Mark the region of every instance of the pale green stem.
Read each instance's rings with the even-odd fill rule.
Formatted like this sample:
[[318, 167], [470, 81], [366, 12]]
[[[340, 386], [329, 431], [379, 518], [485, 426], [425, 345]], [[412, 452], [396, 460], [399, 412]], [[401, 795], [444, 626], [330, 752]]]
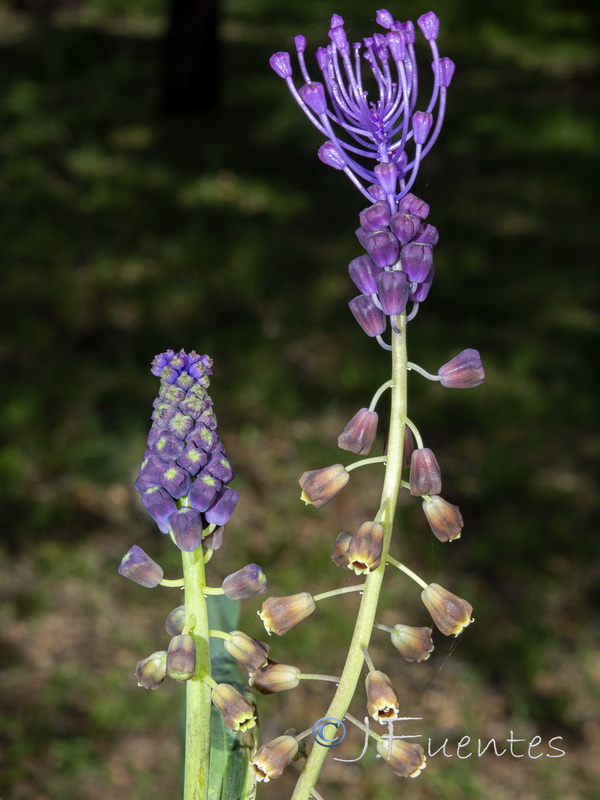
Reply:
[[[395, 318], [398, 332], [392, 331], [392, 368], [391, 411], [385, 476], [378, 519], [385, 529], [380, 566], [367, 577], [350, 647], [337, 690], [325, 716], [343, 719], [352, 700], [364, 663], [362, 647], [368, 647], [376, 613], [389, 550], [396, 504], [401, 481], [405, 418], [407, 413], [406, 400], [407, 367], [406, 346], [406, 319], [404, 314]], [[308, 800], [317, 782], [328, 749], [315, 743], [312, 748], [296, 785], [292, 800]]]
[[374, 395], [368, 408], [369, 411], [374, 411], [377, 404], [381, 396], [386, 390], [392, 386], [393, 381], [391, 380], [383, 384]]
[[166, 587], [183, 588], [185, 584], [184, 578], [180, 579], [172, 579], [174, 580], [167, 579], [163, 579], [160, 581], [160, 585]]
[[381, 463], [385, 463], [387, 460], [387, 456], [376, 456], [378, 457], [373, 457], [362, 459], [349, 465], [345, 467], [346, 471], [349, 472], [359, 467], [365, 466], [370, 464]]
[[410, 429], [413, 433], [415, 437], [416, 443], [418, 448], [421, 449], [423, 448], [423, 442], [422, 438], [418, 429], [410, 419], [405, 418], [405, 423]]
[[191, 552], [182, 552], [185, 587], [185, 602], [186, 618], [195, 617], [195, 625], [191, 633], [196, 643], [196, 669], [194, 677], [186, 682], [186, 722], [184, 788], [184, 800], [207, 800], [209, 783], [211, 688], [205, 679], [211, 673], [207, 602], [204, 594], [205, 584], [204, 555], [201, 547]]
[[329, 591], [313, 596], [313, 600], [317, 602], [323, 599], [347, 593], [358, 591], [362, 591], [365, 586], [364, 582], [363, 584], [349, 586]]
[[424, 589], [429, 585], [415, 573], [403, 564], [392, 557], [388, 555], [387, 559], [388, 563], [403, 572], [413, 580]]
[[296, 676], [298, 679], [327, 681], [330, 682], [339, 683], [340, 678], [339, 676], [335, 676], [320, 674], [302, 673]]

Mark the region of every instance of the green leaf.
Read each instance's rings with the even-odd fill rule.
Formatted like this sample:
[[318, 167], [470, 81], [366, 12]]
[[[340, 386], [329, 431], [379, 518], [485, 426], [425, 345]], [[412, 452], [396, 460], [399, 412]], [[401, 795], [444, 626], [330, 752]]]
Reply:
[[[251, 800], [255, 797], [256, 789], [249, 768], [250, 759], [257, 747], [258, 737], [258, 727], [242, 733], [234, 733], [225, 726], [221, 715], [213, 705], [211, 712], [211, 746], [210, 755], [209, 800]], [[211, 641], [211, 667], [214, 680], [218, 683], [227, 683], [232, 685], [251, 702], [252, 696], [240, 672], [236, 662], [224, 649], [222, 640], [214, 638]], [[229, 631], [237, 629], [239, 618], [239, 601], [233, 601], [223, 595], [208, 597], [209, 624], [211, 628]]]

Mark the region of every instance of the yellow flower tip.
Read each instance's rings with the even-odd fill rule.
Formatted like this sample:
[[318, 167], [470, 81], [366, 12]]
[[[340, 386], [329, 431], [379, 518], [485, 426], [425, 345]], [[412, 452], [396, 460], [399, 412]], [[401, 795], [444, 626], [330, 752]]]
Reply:
[[474, 621], [472, 617], [473, 606], [465, 600], [453, 594], [438, 584], [431, 583], [422, 592], [421, 597], [435, 624], [443, 634], [457, 636], [470, 624]]
[[342, 464], [336, 464], [322, 469], [304, 472], [299, 481], [302, 490], [301, 498], [306, 504], [310, 504], [317, 508], [321, 507], [327, 503], [345, 486], [349, 479], [349, 474]]
[[398, 696], [389, 678], [385, 673], [378, 671], [371, 671], [367, 676], [365, 683], [367, 699], [367, 710], [370, 716], [376, 721], [384, 725], [391, 721], [398, 720], [400, 715]]
[[312, 613], [316, 607], [315, 601], [310, 593], [302, 592], [290, 596], [282, 597], [270, 597], [263, 604], [261, 610], [257, 613], [262, 620], [268, 634], [274, 633], [280, 636], [284, 634]]
[[277, 663], [269, 659], [266, 664], [253, 672], [250, 677], [250, 685], [258, 690], [261, 694], [267, 694], [290, 690], [297, 687], [300, 681], [300, 670], [295, 666]]
[[298, 742], [294, 737], [287, 735], [282, 735], [260, 747], [250, 762], [249, 768], [258, 782], [268, 782], [279, 777], [287, 765], [296, 755], [298, 751]]
[[427, 660], [434, 648], [432, 637], [432, 629], [428, 627], [417, 627], [402, 625], [396, 625], [391, 636], [392, 643], [403, 657], [409, 662], [421, 662]]
[[384, 537], [384, 529], [380, 524], [373, 522], [365, 522], [350, 539], [345, 554], [348, 567], [358, 575], [370, 573], [379, 567]]
[[243, 732], [256, 726], [256, 720], [254, 707], [243, 697], [239, 691], [229, 684], [222, 683], [216, 686], [211, 693], [211, 700], [222, 716], [225, 724], [229, 729], [235, 732]]

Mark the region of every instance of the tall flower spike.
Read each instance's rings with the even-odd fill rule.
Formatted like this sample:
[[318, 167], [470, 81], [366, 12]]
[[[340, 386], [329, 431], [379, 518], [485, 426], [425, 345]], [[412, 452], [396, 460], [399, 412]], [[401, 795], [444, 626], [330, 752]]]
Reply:
[[[430, 150], [439, 134], [445, 113], [446, 91], [455, 68], [450, 58], [440, 58], [436, 41], [440, 24], [437, 17], [432, 11], [419, 18], [418, 25], [430, 48], [433, 79], [430, 98], [426, 108], [417, 110], [418, 72], [414, 44], [414, 25], [394, 20], [389, 11], [383, 9], [377, 12], [377, 22], [387, 33], [377, 33], [359, 43], [349, 44], [341, 17], [334, 15], [329, 33], [330, 44], [316, 50], [317, 63], [322, 75], [322, 82], [314, 81], [309, 74], [304, 57], [306, 39], [298, 35], [295, 40], [298, 62], [305, 83], [298, 89], [294, 82], [290, 56], [284, 52], [275, 53], [270, 60], [271, 67], [286, 83], [293, 96], [311, 122], [327, 140], [319, 149], [319, 157], [325, 163], [345, 173], [366, 198], [379, 200], [386, 199], [393, 214], [397, 209], [397, 203], [409, 190], [415, 180], [421, 160]], [[371, 95], [363, 88], [372, 80], [377, 88]]]

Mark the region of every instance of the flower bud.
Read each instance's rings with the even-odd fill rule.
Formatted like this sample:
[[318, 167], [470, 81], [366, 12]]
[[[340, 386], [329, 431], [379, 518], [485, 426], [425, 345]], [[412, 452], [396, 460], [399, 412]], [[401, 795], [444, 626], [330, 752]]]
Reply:
[[389, 204], [385, 201], [378, 201], [361, 212], [359, 216], [361, 227], [368, 231], [376, 231], [384, 228], [390, 223], [390, 211]]
[[363, 330], [368, 336], [373, 337], [380, 335], [385, 331], [386, 325], [386, 318], [382, 311], [375, 304], [372, 298], [366, 295], [361, 295], [352, 299], [348, 304], [351, 311], [356, 320]]
[[137, 663], [135, 674], [138, 686], [151, 690], [156, 690], [165, 678], [167, 653], [166, 651], [158, 651]]
[[138, 545], [133, 545], [123, 557], [118, 568], [118, 573], [123, 576], [147, 588], [152, 588], [159, 584], [164, 575], [163, 569], [152, 559]]
[[284, 735], [273, 740], [260, 747], [250, 762], [250, 768], [255, 778], [259, 782], [267, 782], [280, 776], [287, 765], [295, 756], [298, 751], [298, 743], [296, 739], [290, 736]]
[[297, 91], [299, 95], [306, 104], [315, 114], [320, 115], [325, 114], [327, 110], [327, 104], [324, 87], [320, 82], [308, 82]]
[[378, 422], [378, 414], [374, 411], [370, 411], [366, 408], [361, 408], [346, 425], [338, 438], [338, 447], [359, 455], [367, 455], [370, 451], [376, 435]]
[[417, 23], [421, 29], [425, 38], [428, 40], [436, 39], [439, 32], [439, 20], [434, 12], [427, 12], [417, 19]]
[[259, 668], [252, 673], [250, 681], [250, 685], [257, 689], [261, 694], [270, 694], [293, 689], [297, 687], [300, 681], [300, 670], [294, 666], [282, 664], [269, 660], [267, 664]]
[[428, 244], [420, 244], [415, 242], [411, 242], [403, 246], [400, 256], [402, 267], [410, 281], [420, 283], [425, 280], [433, 264], [433, 255], [432, 246]]
[[165, 628], [168, 635], [172, 637], [182, 634], [185, 624], [185, 605], [180, 605], [169, 613], [165, 623]]
[[432, 637], [432, 629], [428, 627], [415, 627], [403, 625], [395, 625], [391, 638], [392, 643], [404, 658], [409, 662], [420, 662], [428, 659], [434, 648]]
[[166, 670], [168, 676], [178, 681], [186, 681], [193, 677], [195, 673], [196, 659], [196, 645], [193, 636], [189, 635], [176, 635], [171, 640], [168, 647], [167, 655]]
[[391, 217], [390, 222], [390, 227], [395, 236], [402, 244], [406, 244], [414, 240], [421, 226], [421, 219], [415, 215], [402, 213], [398, 212]]
[[280, 597], [270, 597], [263, 604], [261, 610], [257, 613], [262, 620], [266, 630], [269, 634], [274, 633], [281, 636], [315, 611], [316, 605], [312, 595], [306, 592], [302, 592], [290, 596]]
[[233, 600], [247, 599], [268, 592], [266, 576], [261, 566], [254, 564], [250, 564], [227, 576], [222, 583], [222, 587], [226, 596]]
[[140, 498], [144, 506], [156, 522], [162, 533], [169, 533], [170, 529], [169, 516], [177, 510], [175, 502], [168, 492], [159, 486], [154, 486], [144, 491]]
[[228, 653], [246, 668], [249, 672], [253, 672], [266, 663], [268, 654], [270, 647], [269, 645], [252, 638], [240, 631], [231, 631], [231, 639], [224, 640], [223, 645]]
[[375, 264], [369, 256], [365, 254], [352, 260], [349, 264], [348, 269], [350, 277], [357, 287], [363, 294], [368, 295], [376, 293], [377, 289], [375, 281], [376, 275], [380, 273], [381, 269]]
[[219, 526], [210, 534], [203, 538], [203, 542], [205, 549], [217, 550], [221, 547], [223, 543], [224, 531], [224, 526]]
[[254, 707], [230, 684], [223, 683], [218, 685], [211, 691], [211, 699], [213, 703], [222, 715], [225, 725], [231, 730], [235, 732], [239, 731], [243, 732], [252, 728], [256, 725], [256, 720]]
[[433, 264], [425, 279], [421, 283], [417, 284], [415, 289], [410, 293], [410, 299], [412, 302], [419, 303], [424, 302], [428, 295], [432, 285], [435, 275], [435, 270]]
[[412, 115], [411, 120], [413, 128], [414, 141], [416, 145], [423, 145], [427, 138], [430, 130], [433, 124], [433, 115], [427, 112], [417, 111]]
[[406, 274], [403, 271], [396, 270], [392, 271], [385, 271], [376, 276], [376, 282], [378, 295], [382, 309], [385, 314], [396, 315], [401, 314], [405, 309], [409, 298], [410, 288]]
[[347, 552], [350, 541], [352, 538], [353, 534], [343, 531], [337, 537], [332, 549], [331, 558], [334, 563], [338, 566], [344, 567], [348, 567], [348, 563]]
[[485, 373], [478, 350], [466, 349], [460, 353], [444, 365], [437, 371], [442, 385], [448, 388], [473, 388], [481, 384], [485, 378]]
[[376, 569], [380, 564], [384, 533], [384, 529], [380, 524], [373, 522], [365, 522], [350, 539], [346, 553], [348, 568], [353, 570], [358, 575], [370, 573]]
[[203, 473], [197, 477], [191, 485], [188, 496], [191, 507], [198, 511], [205, 512], [215, 500], [222, 488], [222, 483], [216, 478], [208, 473]]
[[388, 676], [379, 671], [371, 671], [367, 676], [365, 684], [367, 699], [367, 711], [372, 718], [382, 724], [386, 724], [391, 721], [397, 720], [400, 716], [398, 696]]
[[235, 490], [225, 487], [207, 509], [204, 514], [206, 522], [220, 526], [224, 525], [228, 522], [234, 511], [239, 500], [239, 493]]
[[420, 227], [414, 241], [423, 244], [428, 244], [435, 246], [439, 240], [439, 233], [436, 227], [427, 223], [423, 223]]
[[[441, 87], [447, 87], [450, 85], [455, 69], [455, 63], [448, 57], [444, 57], [439, 60], [438, 69], [439, 83]], [[435, 63], [431, 65], [435, 68]]]
[[279, 77], [286, 79], [292, 77], [292, 71], [289, 53], [285, 52], [278, 52], [270, 57], [269, 64]]
[[201, 545], [202, 541], [203, 520], [199, 512], [193, 508], [183, 507], [170, 515], [169, 520], [175, 542], [178, 548], [183, 551], [188, 552], [195, 550]]
[[365, 245], [369, 255], [376, 265], [380, 267], [387, 267], [391, 266], [397, 261], [399, 249], [399, 243], [395, 236], [387, 230], [374, 232], [367, 236], [365, 241]]
[[[374, 165], [374, 172], [379, 185], [386, 195], [395, 194], [398, 176], [398, 168], [395, 162], [387, 162]], [[388, 212], [386, 226], [389, 222], [389, 209]]]
[[337, 170], [343, 170], [346, 166], [346, 160], [340, 150], [332, 141], [328, 140], [318, 149], [318, 157], [323, 163]]
[[430, 206], [424, 201], [416, 197], [415, 195], [408, 193], [400, 200], [398, 208], [401, 213], [413, 215], [423, 220], [428, 217], [430, 210]]
[[466, 626], [474, 621], [471, 616], [473, 608], [467, 601], [451, 593], [438, 584], [432, 583], [423, 590], [421, 596], [423, 603], [427, 608], [436, 626], [443, 634], [458, 636]]
[[426, 766], [426, 759], [423, 748], [417, 744], [407, 742], [401, 739], [393, 739], [391, 742], [385, 739], [377, 744], [377, 752], [389, 765], [396, 775], [403, 777], [408, 777], [413, 778], [417, 777]]
[[323, 506], [328, 502], [345, 486], [349, 479], [349, 474], [345, 469], [341, 463], [322, 469], [304, 472], [299, 481], [299, 483], [302, 489], [301, 498], [307, 505], [311, 504], [316, 508]]
[[410, 475], [409, 479], [410, 485], [410, 494], [414, 496], [429, 495], [437, 495], [441, 490], [441, 475], [439, 465], [433, 452], [428, 448], [421, 448], [413, 451], [411, 459]]
[[437, 495], [433, 495], [429, 500], [423, 500], [423, 509], [431, 529], [435, 536], [442, 542], [451, 541], [460, 538], [461, 532], [463, 525], [463, 519], [458, 507], [446, 501]]

